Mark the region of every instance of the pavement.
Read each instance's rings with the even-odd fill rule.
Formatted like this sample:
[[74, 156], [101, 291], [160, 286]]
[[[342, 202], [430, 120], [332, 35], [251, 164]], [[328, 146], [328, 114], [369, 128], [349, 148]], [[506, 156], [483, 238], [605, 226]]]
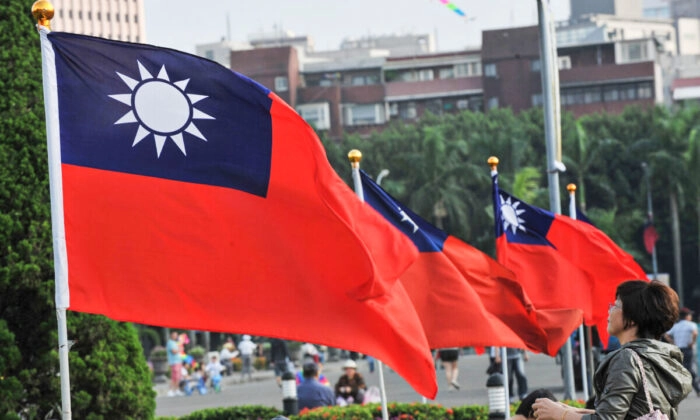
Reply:
[[[209, 392], [204, 395], [199, 395], [172, 397], [167, 396], [168, 384], [157, 384], [153, 387], [157, 393], [156, 404], [156, 416], [182, 416], [198, 410], [209, 408], [245, 405], [262, 405], [276, 407], [282, 410], [282, 394], [274, 379], [274, 374], [272, 370], [254, 372], [252, 381], [241, 381], [239, 373], [223, 378], [220, 393]], [[449, 390], [443, 370], [436, 370], [439, 390], [435, 400], [427, 400], [428, 403], [435, 403], [450, 407], [476, 404], [481, 405], [488, 405], [486, 384], [487, 376], [485, 372], [489, 362], [487, 355], [462, 355], [458, 361], [460, 390]], [[563, 382], [561, 378], [561, 366], [557, 365], [554, 358], [539, 354], [531, 355], [525, 366], [529, 391], [539, 388], [548, 388], [559, 398], [563, 398], [564, 392]], [[385, 366], [384, 371], [384, 379], [388, 402], [423, 402], [423, 397], [416, 393], [402, 378]], [[700, 398], [692, 392], [679, 406], [679, 420], [696, 420], [700, 418]], [[368, 386], [379, 386], [379, 376], [377, 371], [370, 373], [367, 362], [361, 359], [358, 363], [358, 371], [363, 375]], [[333, 385], [342, 374], [341, 362], [330, 362], [325, 364], [322, 372]], [[576, 399], [583, 399], [583, 392], [577, 392]]]

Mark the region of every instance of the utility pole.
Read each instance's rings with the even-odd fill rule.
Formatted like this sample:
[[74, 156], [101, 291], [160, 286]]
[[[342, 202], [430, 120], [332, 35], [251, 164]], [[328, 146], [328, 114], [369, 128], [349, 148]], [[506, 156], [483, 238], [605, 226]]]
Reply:
[[[565, 168], [561, 161], [561, 139], [559, 90], [558, 75], [558, 66], [555, 41], [549, 14], [550, 13], [548, 0], [537, 0], [539, 21], [542, 91], [544, 110], [544, 120], [550, 205], [550, 210], [556, 214], [561, 214], [561, 208], [559, 188], [559, 170], [564, 172]], [[565, 399], [576, 399], [575, 392], [571, 339], [568, 339], [563, 348], [562, 363], [564, 374]]]

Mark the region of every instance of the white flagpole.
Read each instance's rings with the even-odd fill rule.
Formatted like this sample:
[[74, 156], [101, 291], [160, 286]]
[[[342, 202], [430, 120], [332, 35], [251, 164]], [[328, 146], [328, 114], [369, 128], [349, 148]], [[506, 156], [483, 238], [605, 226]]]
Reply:
[[[354, 188], [357, 195], [361, 201], [364, 201], [364, 194], [359, 171], [360, 167], [360, 162], [362, 158], [361, 151], [354, 149], [348, 153], [348, 157], [351, 163]], [[389, 420], [384, 378], [383, 371], [383, 364], [381, 360], [377, 359], [377, 368], [379, 376], [381, 400], [382, 420]]]
[[502, 372], [503, 376], [504, 383], [505, 401], [506, 406], [505, 409], [505, 419], [510, 419], [510, 410], [509, 379], [508, 370], [507, 347], [501, 347]]
[[66, 310], [69, 306], [68, 273], [64, 223], [61, 164], [60, 133], [58, 114], [57, 81], [55, 67], [55, 58], [52, 46], [47, 36], [50, 31], [50, 20], [54, 14], [53, 5], [47, 1], [36, 1], [32, 7], [32, 13], [37, 21], [37, 28], [40, 35], [42, 54], [42, 67], [47, 139], [48, 162], [50, 181], [51, 214], [52, 226], [55, 279], [55, 298], [58, 329], [59, 362], [60, 366], [61, 400], [62, 420], [71, 420], [71, 399], [70, 390], [69, 359], [68, 354], [70, 346], [67, 336]]
[[[584, 396], [584, 400], [589, 400], [588, 383], [588, 379], [586, 355], [585, 349], [586, 349], [584, 334], [584, 325], [582, 324], [578, 327], [579, 343], [579, 357], [581, 361], [581, 371], [582, 385]], [[575, 193], [576, 189], [576, 184], [568, 184], [567, 187], [570, 199], [569, 204], [569, 214], [572, 219], [576, 220], [577, 218]]]

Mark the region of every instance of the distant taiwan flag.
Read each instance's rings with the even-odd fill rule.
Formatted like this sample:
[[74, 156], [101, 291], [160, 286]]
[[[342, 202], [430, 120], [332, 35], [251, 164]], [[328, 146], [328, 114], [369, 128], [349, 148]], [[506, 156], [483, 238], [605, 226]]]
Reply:
[[365, 200], [413, 242], [420, 251], [419, 257], [401, 277], [401, 281], [408, 292], [417, 310], [432, 348], [475, 346], [503, 346], [521, 348], [555, 355], [574, 329], [581, 323], [582, 311], [561, 309], [541, 310], [534, 306], [513, 273], [484, 253], [432, 225], [389, 195], [365, 173], [361, 171], [361, 177]]
[[186, 329], [236, 332], [312, 342], [371, 354], [391, 366], [423, 395], [433, 398], [437, 390], [434, 367], [423, 328], [410, 300], [398, 278], [418, 255], [415, 247], [367, 204], [362, 203], [330, 167], [318, 137], [296, 112], [265, 87], [212, 61], [173, 50], [64, 33], [51, 33], [41, 29], [54, 236], [57, 306], [75, 311], [103, 314], [117, 320]]
[[607, 235], [589, 223], [558, 214], [530, 205], [500, 189], [498, 185], [497, 174], [492, 173], [496, 242], [498, 261], [515, 272], [517, 279], [523, 286], [537, 308], [578, 308], [584, 311], [584, 322], [588, 325], [596, 325], [601, 339], [607, 344], [607, 327], [608, 304], [614, 301], [617, 286], [627, 280], [637, 279], [646, 280], [646, 274], [631, 256], [614, 243]]
[[650, 216], [644, 226], [643, 235], [643, 239], [646, 251], [650, 254], [653, 254], [656, 242], [658, 241], [659, 237], [658, 233]]

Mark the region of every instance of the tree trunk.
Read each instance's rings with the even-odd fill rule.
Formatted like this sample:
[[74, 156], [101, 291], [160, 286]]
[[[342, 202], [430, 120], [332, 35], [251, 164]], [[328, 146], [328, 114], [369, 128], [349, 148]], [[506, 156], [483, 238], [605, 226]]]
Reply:
[[678, 210], [677, 195], [675, 191], [672, 191], [669, 196], [670, 212], [672, 227], [672, 239], [674, 259], [674, 269], [676, 278], [677, 292], [678, 293], [680, 306], [684, 306], [683, 282], [682, 275], [682, 266], [681, 243], [679, 217]]

